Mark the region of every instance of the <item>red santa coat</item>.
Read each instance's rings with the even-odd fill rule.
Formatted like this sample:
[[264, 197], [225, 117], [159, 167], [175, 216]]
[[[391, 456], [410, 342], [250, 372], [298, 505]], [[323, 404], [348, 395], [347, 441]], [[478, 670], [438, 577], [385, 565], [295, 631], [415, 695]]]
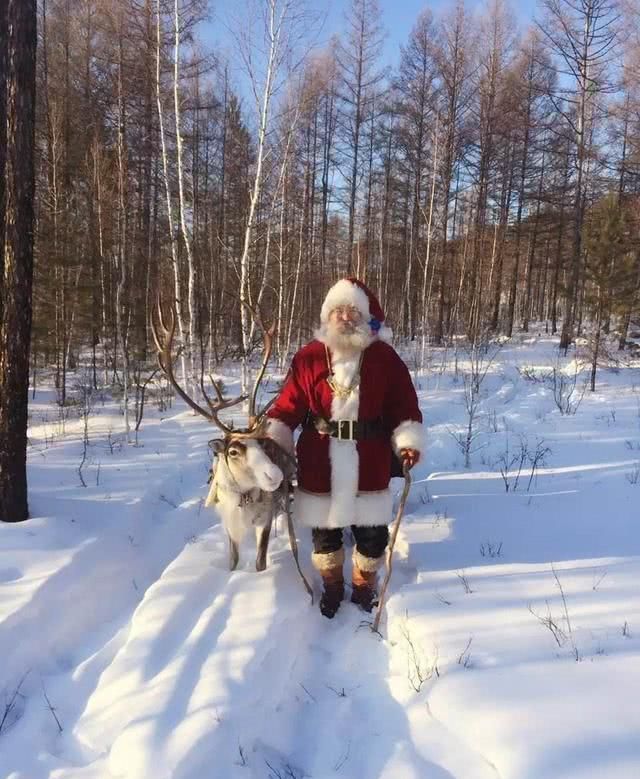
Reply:
[[359, 383], [357, 375], [361, 355], [342, 356], [337, 353], [329, 353], [335, 380], [343, 386], [357, 385], [349, 397], [335, 395], [328, 382], [329, 370], [324, 342], [314, 340], [295, 355], [285, 384], [277, 400], [268, 412], [272, 433], [281, 443], [292, 443], [292, 433], [304, 420], [307, 413], [330, 420], [348, 419], [361, 421], [382, 418], [386, 431], [384, 435], [355, 442], [341, 440], [319, 433], [313, 426], [305, 426], [297, 442], [298, 488], [294, 502], [294, 514], [299, 523], [313, 527], [342, 527], [350, 525], [386, 525], [391, 519], [392, 497], [388, 488], [393, 447], [397, 453], [402, 448], [423, 449], [422, 417], [415, 390], [407, 367], [390, 345], [376, 338], [362, 353]]

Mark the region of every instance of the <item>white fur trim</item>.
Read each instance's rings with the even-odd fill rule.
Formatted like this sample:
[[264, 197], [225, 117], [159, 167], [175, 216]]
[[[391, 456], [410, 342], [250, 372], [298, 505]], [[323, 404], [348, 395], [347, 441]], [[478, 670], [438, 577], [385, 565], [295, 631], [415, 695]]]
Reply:
[[294, 446], [293, 433], [287, 424], [276, 418], [269, 417], [267, 424], [267, 435], [276, 443], [288, 453], [293, 456], [295, 451]]
[[393, 339], [393, 333], [392, 329], [388, 327], [383, 325], [377, 333], [378, 339], [386, 343], [391, 344]]
[[424, 448], [424, 428], [422, 423], [411, 420], [406, 420], [396, 427], [392, 435], [392, 442], [394, 449], [397, 455], [402, 449], [409, 448], [422, 452]]
[[311, 561], [314, 568], [320, 572], [332, 570], [343, 566], [345, 558], [344, 548], [342, 547], [334, 552], [322, 553], [312, 552]]
[[383, 490], [376, 492], [362, 493], [356, 496], [352, 503], [352, 513], [342, 516], [333, 511], [331, 496], [311, 493], [300, 490], [296, 490], [293, 506], [294, 519], [300, 526], [324, 528], [346, 527], [352, 524], [360, 526], [375, 526], [389, 524], [392, 518], [392, 493], [388, 490]]
[[331, 493], [330, 526], [335, 527], [351, 524], [350, 520], [346, 522], [342, 521], [354, 515], [355, 511], [355, 502], [358, 489], [359, 471], [359, 457], [355, 442], [347, 441], [340, 441], [331, 437], [329, 444], [329, 454], [331, 469]]
[[381, 568], [384, 562], [385, 558], [384, 554], [376, 558], [372, 558], [364, 555], [354, 547], [353, 554], [353, 564], [361, 571], [365, 573], [375, 572]]
[[[348, 518], [355, 515], [355, 501], [358, 490], [359, 470], [359, 458], [356, 441], [342, 441], [332, 437], [329, 441], [329, 456], [331, 468], [331, 493], [330, 526], [337, 527], [351, 524]], [[360, 354], [343, 356], [334, 352], [332, 356], [332, 367], [335, 379], [341, 386], [350, 386], [354, 381], [358, 383], [357, 373], [360, 361]], [[356, 387], [348, 397], [344, 398], [334, 396], [332, 400], [331, 412], [333, 420], [357, 420], [359, 408], [359, 387]]]
[[331, 287], [326, 296], [321, 309], [320, 319], [322, 323], [328, 322], [331, 311], [338, 306], [343, 305], [351, 305], [358, 309], [367, 321], [370, 317], [369, 300], [366, 294], [361, 288], [345, 279], [342, 279]]

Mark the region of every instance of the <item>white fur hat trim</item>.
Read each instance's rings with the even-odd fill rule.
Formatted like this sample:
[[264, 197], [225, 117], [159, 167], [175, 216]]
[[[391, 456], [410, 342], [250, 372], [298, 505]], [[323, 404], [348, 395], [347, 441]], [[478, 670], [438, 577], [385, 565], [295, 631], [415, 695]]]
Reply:
[[341, 279], [329, 289], [322, 306], [320, 316], [320, 320], [324, 325], [328, 322], [330, 313], [337, 307], [343, 305], [349, 305], [353, 306], [359, 310], [367, 322], [371, 316], [369, 306], [369, 300], [365, 292], [359, 287], [346, 279]]

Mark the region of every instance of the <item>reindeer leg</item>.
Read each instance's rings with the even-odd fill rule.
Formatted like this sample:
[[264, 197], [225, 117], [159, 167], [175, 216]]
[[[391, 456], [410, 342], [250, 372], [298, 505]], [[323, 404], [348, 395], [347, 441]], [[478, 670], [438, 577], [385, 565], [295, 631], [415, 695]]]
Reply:
[[271, 516], [266, 526], [257, 529], [257, 536], [258, 546], [256, 562], [256, 571], [262, 571], [266, 569], [266, 559], [272, 523], [273, 519]]
[[238, 545], [234, 542], [228, 533], [229, 545], [229, 557], [230, 569], [231, 571], [235, 570], [238, 564], [239, 560], [239, 550]]

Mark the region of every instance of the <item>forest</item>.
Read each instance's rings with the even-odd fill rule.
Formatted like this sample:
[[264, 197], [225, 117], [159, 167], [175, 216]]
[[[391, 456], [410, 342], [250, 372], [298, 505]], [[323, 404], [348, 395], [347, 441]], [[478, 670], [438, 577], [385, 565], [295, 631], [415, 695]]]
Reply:
[[282, 366], [291, 350], [310, 337], [318, 314], [318, 292], [345, 273], [363, 279], [381, 297], [397, 337], [439, 345], [461, 334], [474, 339], [526, 330], [538, 320], [567, 347], [576, 335], [615, 331], [623, 348], [640, 289], [639, 199], [640, 185], [640, 40], [637, 5], [621, 6], [609, 0], [540, 0], [531, 26], [519, 29], [508, 1], [493, 0], [477, 11], [453, 2], [436, 16], [426, 6], [401, 48], [397, 69], [380, 64], [384, 30], [376, 0], [352, 0], [341, 33], [322, 46], [316, 44], [321, 17], [297, 0], [248, 3], [238, 17], [254, 21], [232, 29], [236, 67], [203, 45], [200, 30], [209, 10], [204, 0], [41, 0], [39, 5], [35, 275], [33, 365], [54, 365], [61, 404], [65, 400], [68, 368], [90, 351], [94, 382], [134, 381], [150, 360], [149, 317], [159, 292], [175, 300], [188, 371], [252, 352], [253, 328], [240, 301], [256, 302], [277, 325], [276, 357]]

